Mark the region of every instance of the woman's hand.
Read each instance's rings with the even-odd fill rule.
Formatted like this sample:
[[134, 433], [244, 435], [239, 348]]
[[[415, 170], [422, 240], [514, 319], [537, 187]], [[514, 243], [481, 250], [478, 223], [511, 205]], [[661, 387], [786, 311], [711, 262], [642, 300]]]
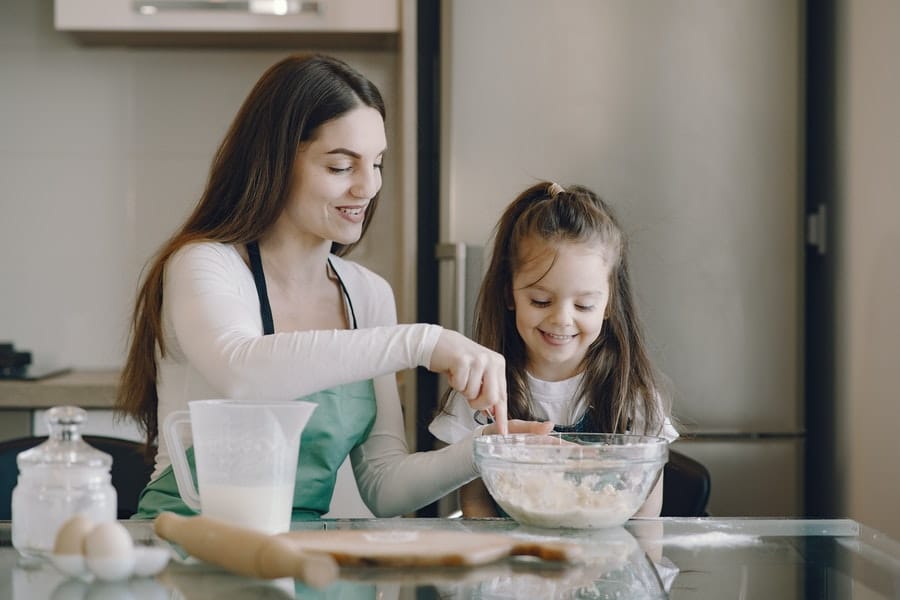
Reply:
[[444, 328], [432, 354], [429, 370], [447, 375], [450, 387], [464, 396], [472, 408], [486, 410], [492, 414], [498, 433], [507, 433], [507, 399], [505, 361], [502, 355], [486, 348], [455, 331]]

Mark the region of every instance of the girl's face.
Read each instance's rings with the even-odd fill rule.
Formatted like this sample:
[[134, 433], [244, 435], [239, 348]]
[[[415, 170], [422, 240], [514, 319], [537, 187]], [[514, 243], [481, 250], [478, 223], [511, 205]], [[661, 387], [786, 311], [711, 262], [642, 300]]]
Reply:
[[312, 140], [301, 144], [295, 159], [291, 197], [280, 220], [287, 221], [295, 231], [317, 243], [334, 241], [345, 245], [356, 242], [361, 237], [363, 220], [370, 201], [382, 187], [382, 161], [386, 146], [384, 121], [376, 109], [362, 105], [337, 118], [321, 125]]
[[527, 354], [527, 369], [534, 376], [545, 381], [558, 381], [572, 377], [583, 369], [583, 360], [589, 347], [597, 338], [601, 331], [609, 298], [609, 285], [611, 266], [604, 248], [600, 244], [567, 242], [553, 243], [535, 239], [524, 241], [521, 247], [523, 262], [513, 277], [513, 297], [517, 331], [525, 343]]

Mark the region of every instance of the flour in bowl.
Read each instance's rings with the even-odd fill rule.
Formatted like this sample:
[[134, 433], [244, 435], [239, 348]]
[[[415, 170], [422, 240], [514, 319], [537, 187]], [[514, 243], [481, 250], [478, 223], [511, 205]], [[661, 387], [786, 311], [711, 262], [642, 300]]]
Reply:
[[516, 473], [502, 472], [482, 475], [493, 498], [515, 520], [524, 524], [552, 528], [600, 528], [618, 526], [626, 521], [637, 511], [642, 501], [640, 496], [627, 490], [620, 490], [608, 483], [603, 483], [603, 475], [584, 475], [579, 478], [573, 478], [562, 473], [524, 470]]

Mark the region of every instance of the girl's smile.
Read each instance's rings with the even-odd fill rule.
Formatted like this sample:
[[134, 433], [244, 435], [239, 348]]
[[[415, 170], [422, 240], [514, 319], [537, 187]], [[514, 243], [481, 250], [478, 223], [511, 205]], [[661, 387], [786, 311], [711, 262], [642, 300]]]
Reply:
[[546, 339], [547, 342], [553, 345], [562, 345], [574, 339], [578, 334], [565, 335], [561, 335], [539, 330], [543, 335]]

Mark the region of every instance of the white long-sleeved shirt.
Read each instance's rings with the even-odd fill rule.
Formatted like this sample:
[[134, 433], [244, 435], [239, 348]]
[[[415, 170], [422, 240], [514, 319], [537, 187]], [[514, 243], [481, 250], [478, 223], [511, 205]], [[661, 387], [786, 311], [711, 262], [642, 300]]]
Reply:
[[[425, 324], [397, 325], [393, 291], [384, 279], [358, 264], [332, 256], [331, 263], [347, 290], [359, 329], [282, 332], [264, 336], [258, 295], [251, 272], [234, 246], [209, 242], [187, 244], [170, 258], [165, 269], [162, 318], [165, 356], [158, 358], [158, 421], [161, 425], [170, 412], [187, 409], [187, 402], [200, 399], [283, 400], [294, 399], [341, 384], [373, 378], [378, 412], [369, 437], [349, 455], [362, 499], [377, 517], [404, 514], [436, 500], [477, 476], [472, 453], [472, 435], [439, 451], [410, 454], [407, 447], [395, 375], [397, 371], [428, 365], [442, 328]], [[164, 435], [160, 437], [153, 478], [159, 476], [171, 463]]]

